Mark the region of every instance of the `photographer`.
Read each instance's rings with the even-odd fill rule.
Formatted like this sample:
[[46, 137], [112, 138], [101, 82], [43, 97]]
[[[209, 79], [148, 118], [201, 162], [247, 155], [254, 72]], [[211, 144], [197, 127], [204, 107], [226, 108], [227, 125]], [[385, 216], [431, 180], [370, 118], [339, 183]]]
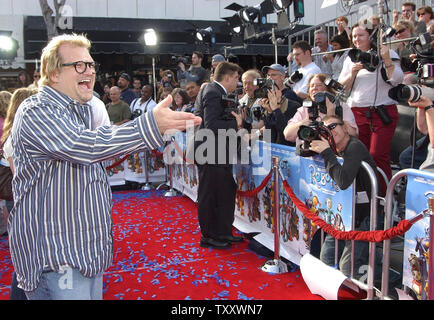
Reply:
[[285, 71], [281, 65], [273, 64], [274, 65], [262, 67], [262, 72], [267, 74], [267, 79], [272, 79], [274, 83], [273, 87], [267, 91], [268, 93], [266, 98], [262, 98], [259, 103], [265, 110], [264, 115], [262, 120], [263, 124], [261, 131], [264, 129], [271, 129], [271, 142], [286, 145], [294, 145], [293, 143], [286, 140], [283, 133], [289, 119], [291, 119], [300, 106], [298, 102], [294, 100], [286, 98], [283, 91], [285, 87], [283, 83]]
[[[385, 46], [381, 46], [378, 53], [381, 57], [382, 63], [375, 52], [369, 51], [375, 46], [371, 41], [370, 36], [373, 30], [367, 29], [366, 25], [356, 24], [352, 30], [352, 39], [354, 47], [359, 50], [350, 51], [344, 63], [339, 82], [348, 90], [352, 90], [347, 102], [352, 109], [359, 131], [359, 139], [365, 144], [377, 165], [385, 172], [386, 176], [390, 179], [392, 174], [390, 163], [390, 148], [398, 117], [396, 102], [388, 96], [389, 89], [402, 82], [404, 76], [399, 61], [399, 57], [396, 53]], [[382, 191], [385, 191], [385, 184], [381, 178]]]
[[258, 86], [254, 84], [254, 79], [261, 78], [261, 74], [255, 69], [250, 69], [243, 73], [241, 78], [243, 87], [245, 93], [243, 97], [239, 99], [239, 103], [243, 108], [243, 120], [246, 121], [250, 116], [251, 122], [251, 129], [258, 129], [263, 126], [263, 122], [259, 123], [262, 117], [258, 117], [253, 114], [253, 110], [263, 107], [258, 104], [260, 99], [255, 97], [255, 92], [258, 88]]
[[190, 81], [196, 82], [199, 86], [205, 81], [207, 74], [206, 69], [202, 67], [202, 63], [203, 55], [200, 51], [194, 51], [191, 58], [192, 62], [190, 68], [187, 70], [184, 62], [180, 61], [178, 63], [177, 78], [180, 83], [181, 88], [185, 88], [186, 84]]
[[415, 102], [409, 102], [409, 106], [417, 107], [417, 127], [421, 133], [427, 135], [430, 141], [427, 148], [428, 152], [427, 156], [424, 162], [420, 165], [419, 169], [426, 171], [434, 172], [434, 106], [433, 101], [422, 95], [419, 100]]
[[169, 87], [174, 88], [178, 87], [178, 83], [176, 82], [174, 73], [170, 70], [165, 70], [162, 75], [161, 84], [162, 87]]
[[[308, 125], [311, 121], [308, 108], [304, 107], [299, 107], [295, 115], [289, 120], [284, 132], [285, 139], [292, 142], [296, 142], [297, 138], [297, 133], [301, 125]], [[311, 76], [308, 82], [308, 88], [309, 100], [314, 101], [317, 94], [323, 92], [328, 92], [335, 96], [334, 90], [325, 85], [325, 80], [327, 79], [327, 75], [319, 73]], [[346, 129], [350, 135], [357, 136], [357, 126], [352, 112], [348, 105], [344, 104], [342, 106], [342, 114]], [[336, 105], [333, 103], [326, 97], [325, 103], [325, 107], [319, 108], [318, 116], [321, 119], [327, 115], [336, 115]]]
[[[378, 176], [376, 165], [364, 144], [354, 136], [349, 134], [341, 118], [335, 115], [323, 117], [324, 125], [329, 129], [333, 137], [338, 155], [333, 152], [327, 140], [323, 138], [311, 142], [310, 150], [311, 150], [321, 155], [324, 161], [327, 172], [334, 181], [342, 190], [346, 189], [356, 180], [355, 230], [369, 230], [371, 182], [366, 170], [361, 165], [362, 160], [367, 162]], [[369, 243], [362, 241], [354, 241], [354, 277], [359, 278], [365, 273], [360, 267], [368, 264]], [[340, 270], [347, 276], [351, 276], [351, 241], [338, 240], [338, 265]], [[335, 239], [327, 233], [320, 254], [320, 259], [326, 264], [331, 266], [335, 265]], [[344, 161], [342, 165], [337, 161], [337, 156], [342, 157]], [[381, 272], [381, 268], [376, 267], [376, 270]]]
[[[228, 130], [232, 129], [236, 131], [242, 124], [241, 116], [233, 112], [227, 112], [223, 98], [236, 90], [240, 75], [242, 71], [238, 65], [227, 62], [222, 62], [215, 68], [214, 81], [208, 84], [200, 91], [195, 104], [195, 114], [203, 119], [196, 136], [195, 145], [195, 159], [198, 169], [199, 179], [197, 203], [199, 223], [202, 236], [200, 242], [200, 246], [221, 249], [230, 247], [232, 243], [243, 241], [242, 237], [232, 236], [232, 225], [234, 221], [236, 186], [233, 176], [233, 171], [229, 143]], [[214, 139], [208, 138], [201, 140], [197, 137], [198, 133], [212, 132]], [[223, 140], [218, 138], [223, 134], [227, 136]], [[220, 159], [219, 155], [225, 155], [224, 160]], [[198, 153], [202, 150], [203, 154]], [[215, 141], [207, 141], [210, 139]]]
[[152, 98], [153, 89], [152, 89], [151, 85], [144, 85], [141, 90], [141, 97], [134, 100], [132, 102], [130, 106], [131, 115], [131, 119], [133, 119], [148, 111], [152, 110], [156, 105], [156, 103]]

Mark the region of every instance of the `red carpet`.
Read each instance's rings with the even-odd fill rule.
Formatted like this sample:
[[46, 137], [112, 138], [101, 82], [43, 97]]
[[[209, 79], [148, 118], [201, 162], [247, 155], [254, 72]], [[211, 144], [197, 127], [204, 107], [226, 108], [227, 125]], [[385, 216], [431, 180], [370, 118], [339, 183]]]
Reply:
[[[311, 294], [301, 276], [299, 270], [280, 275], [270, 275], [260, 270], [260, 266], [267, 260], [248, 249], [247, 242], [233, 245], [231, 249], [223, 250], [204, 249], [199, 246], [200, 232], [198, 224], [196, 204], [186, 197], [181, 196], [169, 198], [162, 197], [163, 191], [127, 191], [114, 193], [113, 223], [114, 241], [113, 264], [106, 272], [104, 278], [104, 300], [205, 300], [209, 299], [238, 300], [257, 299], [272, 300], [323, 300], [319, 296]], [[7, 237], [0, 237], [0, 299], [9, 299], [10, 284], [12, 268], [8, 248]]]

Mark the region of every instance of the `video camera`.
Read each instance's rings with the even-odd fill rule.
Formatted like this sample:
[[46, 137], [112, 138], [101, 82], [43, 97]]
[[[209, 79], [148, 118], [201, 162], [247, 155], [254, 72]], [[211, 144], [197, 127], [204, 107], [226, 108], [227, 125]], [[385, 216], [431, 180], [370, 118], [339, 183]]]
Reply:
[[[412, 69], [416, 74], [418, 80], [418, 84], [412, 85], [408, 85], [400, 84], [388, 91], [389, 97], [405, 105], [409, 102], [414, 102], [419, 100], [421, 95], [423, 95], [432, 100], [434, 100], [434, 54], [430, 44], [431, 40], [431, 36], [428, 32], [420, 35], [418, 38], [410, 43], [412, 49], [416, 54], [417, 58], [412, 64]], [[425, 85], [427, 87], [421, 87], [421, 85]]]
[[268, 90], [272, 90], [274, 85], [275, 85], [273, 80], [272, 79], [264, 78], [257, 78], [253, 80], [253, 85], [260, 87], [254, 91], [254, 98], [258, 99], [259, 98], [267, 98], [268, 96]]
[[232, 111], [240, 115], [240, 111], [243, 107], [244, 106], [240, 106], [238, 97], [243, 91], [242, 83], [238, 82], [236, 90], [232, 93], [227, 94], [222, 96], [222, 105], [224, 109], [223, 119], [227, 120], [230, 119], [234, 119], [234, 116], [232, 115]]
[[177, 65], [181, 62], [185, 65], [187, 65], [189, 62], [189, 57], [187, 56], [183, 56], [173, 55], [175, 56], [171, 56], [171, 62], [173, 65]]

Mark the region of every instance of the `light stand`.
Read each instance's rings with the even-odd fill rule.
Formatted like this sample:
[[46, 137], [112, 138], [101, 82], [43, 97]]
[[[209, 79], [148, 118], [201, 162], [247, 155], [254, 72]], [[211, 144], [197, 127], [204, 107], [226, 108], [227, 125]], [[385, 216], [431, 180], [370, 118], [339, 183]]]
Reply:
[[[154, 29], [146, 29], [144, 35], [144, 37], [145, 45], [154, 47], [157, 45], [158, 39], [156, 33]], [[155, 61], [155, 55], [152, 55], [152, 63], [153, 81], [154, 95], [154, 99], [157, 99], [156, 94], [156, 80]]]

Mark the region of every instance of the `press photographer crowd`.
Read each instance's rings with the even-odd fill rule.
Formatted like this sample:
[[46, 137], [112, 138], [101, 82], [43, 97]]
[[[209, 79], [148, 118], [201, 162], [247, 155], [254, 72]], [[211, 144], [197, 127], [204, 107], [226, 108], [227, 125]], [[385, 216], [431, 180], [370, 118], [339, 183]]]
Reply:
[[[385, 194], [387, 185], [380, 172], [390, 179], [392, 175], [390, 150], [399, 116], [397, 104], [415, 110], [415, 128], [407, 148], [400, 153], [399, 169], [411, 168], [434, 172], [434, 58], [433, 51], [434, 15], [431, 6], [416, 7], [412, 2], [405, 2], [400, 11], [393, 10], [393, 24], [389, 27], [377, 15], [349, 26], [346, 16], [337, 17], [334, 35], [321, 28], [314, 32], [314, 44], [301, 40], [294, 42], [287, 57], [288, 67], [277, 63], [244, 70], [238, 65], [236, 56], [210, 55], [211, 69], [202, 67], [205, 57], [202, 52], [195, 51], [189, 56], [172, 56], [172, 66], [160, 66], [154, 83], [151, 77], [125, 72], [110, 76], [98, 73], [99, 66], [89, 54], [90, 40], [78, 35], [59, 36], [52, 39], [42, 53], [41, 68], [34, 71], [31, 84], [25, 71], [19, 75], [19, 87], [12, 92], [0, 91], [0, 118], [2, 153], [2, 207], [0, 221], [0, 234], [9, 238], [15, 271], [11, 288], [11, 299], [46, 299], [38, 278], [51, 275], [38, 260], [40, 256], [48, 256], [46, 263], [51, 267], [65, 263], [80, 271], [84, 281], [101, 284], [101, 272], [110, 266], [112, 250], [110, 223], [111, 197], [105, 186], [106, 174], [99, 163], [113, 157], [162, 146], [164, 133], [169, 129], [186, 130], [186, 123], [193, 121], [198, 130], [207, 128], [217, 136], [220, 130], [244, 130], [243, 140], [262, 139], [267, 132], [271, 143], [293, 146], [301, 157], [320, 155], [330, 176], [341, 189], [347, 189], [355, 179], [358, 198], [355, 213], [355, 230], [369, 230], [371, 183], [360, 162], [366, 161], [377, 175], [381, 196]], [[215, 138], [215, 154], [197, 162], [199, 180], [197, 206], [201, 235], [200, 246], [219, 250], [245, 240], [232, 234], [237, 186], [234, 180], [229, 147]], [[334, 265], [335, 245], [339, 247], [339, 268], [346, 275], [350, 274], [351, 241], [336, 241], [328, 234], [318, 254], [323, 263]], [[88, 212], [88, 217], [66, 218], [71, 225], [76, 223], [83, 229], [99, 230], [96, 235], [70, 234], [64, 236], [55, 222], [63, 219], [63, 212]], [[43, 219], [53, 219], [53, 229], [41, 235], [47, 220], [26, 219], [26, 214], [34, 205], [51, 212]], [[355, 278], [361, 277], [356, 271], [368, 260], [368, 242], [355, 241]], [[70, 176], [76, 176], [84, 194], [79, 205], [71, 204], [75, 188], [66, 182]], [[58, 243], [70, 243], [71, 252], [55, 252]], [[195, 140], [194, 150], [203, 150], [205, 141]], [[84, 296], [91, 299], [103, 297], [101, 288], [95, 295]], [[94, 193], [100, 200], [97, 210], [93, 204]], [[84, 164], [82, 172], [76, 172], [76, 164]], [[62, 163], [54, 168], [50, 163], [54, 160]], [[100, 258], [97, 262], [90, 254], [97, 254]], [[46, 202], [38, 198], [38, 193], [46, 198]]]

